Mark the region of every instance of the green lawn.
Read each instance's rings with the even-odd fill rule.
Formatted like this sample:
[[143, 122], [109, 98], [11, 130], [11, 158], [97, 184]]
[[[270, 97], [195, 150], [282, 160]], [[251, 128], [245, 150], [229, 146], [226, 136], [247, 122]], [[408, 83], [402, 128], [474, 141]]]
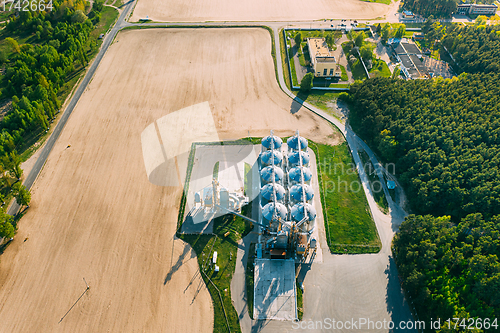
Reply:
[[354, 80], [365, 80], [367, 77], [364, 68], [359, 59], [351, 66], [351, 68], [352, 76]]
[[369, 211], [369, 207], [358, 175], [356, 171], [350, 151], [346, 143], [336, 146], [317, 144], [310, 141], [309, 145], [315, 152], [319, 167], [318, 171], [323, 211], [325, 222], [325, 228], [328, 245], [332, 253], [375, 253], [380, 251], [381, 245], [374, 222]]
[[[356, 53], [355, 56], [359, 59], [350, 66], [353, 79], [356, 80], [364, 80], [367, 78], [365, 70], [358, 57]], [[353, 44], [351, 41], [347, 41], [341, 44], [344, 51], [346, 57], [348, 60], [351, 53], [351, 52]]]
[[385, 61], [381, 59], [375, 59], [372, 64], [373, 66], [369, 71], [370, 75], [371, 73], [373, 77], [391, 77], [392, 73], [391, 73], [389, 68]]

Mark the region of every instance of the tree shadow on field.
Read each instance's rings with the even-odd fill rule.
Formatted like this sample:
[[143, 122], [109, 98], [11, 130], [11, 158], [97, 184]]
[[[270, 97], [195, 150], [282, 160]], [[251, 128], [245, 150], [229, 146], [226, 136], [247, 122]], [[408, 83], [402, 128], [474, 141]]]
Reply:
[[180, 268], [182, 264], [184, 259], [188, 253], [189, 252], [191, 252], [191, 258], [196, 258], [194, 251], [191, 251], [191, 247], [185, 245], [182, 253], [178, 258], [176, 263], [172, 266], [170, 271], [166, 276], [164, 281], [164, 285], [166, 285], [171, 279], [174, 273]]
[[297, 96], [293, 99], [290, 109], [290, 113], [293, 114], [297, 113], [302, 107], [304, 102], [307, 98], [309, 95], [309, 93], [299, 92]]

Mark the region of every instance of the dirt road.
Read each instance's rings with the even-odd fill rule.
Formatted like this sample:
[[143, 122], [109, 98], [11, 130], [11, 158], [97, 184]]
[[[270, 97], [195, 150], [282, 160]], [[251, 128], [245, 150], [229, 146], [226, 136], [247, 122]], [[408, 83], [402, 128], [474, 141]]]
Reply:
[[[32, 191], [32, 206], [21, 221], [17, 237], [2, 256], [0, 264], [0, 320], [4, 332], [158, 332], [163, 331], [212, 332], [213, 318], [210, 295], [200, 279], [194, 251], [174, 238], [181, 187], [162, 187], [149, 183], [144, 165], [140, 135], [148, 125], [166, 114], [205, 101], [209, 102], [220, 138], [225, 139], [251, 136], [265, 136], [271, 128], [280, 136], [291, 135], [297, 127], [304, 136], [322, 142], [336, 143], [341, 139], [330, 126], [316, 116], [302, 110], [291, 115], [292, 101], [279, 90], [274, 73], [269, 33], [263, 29], [185, 29], [173, 30], [154, 29], [127, 31], [119, 34], [102, 61], [93, 79], [69, 119]], [[59, 324], [61, 319], [85, 290], [84, 276], [91, 288]], [[171, 147], [181, 144], [172, 140]]]

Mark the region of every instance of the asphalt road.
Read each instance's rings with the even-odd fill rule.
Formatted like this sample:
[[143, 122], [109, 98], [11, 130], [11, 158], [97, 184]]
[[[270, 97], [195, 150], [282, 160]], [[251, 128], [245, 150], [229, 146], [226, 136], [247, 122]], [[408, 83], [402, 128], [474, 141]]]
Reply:
[[[117, 22], [105, 38], [100, 50], [74, 94], [54, 130], [45, 144], [38, 158], [30, 172], [27, 176], [23, 184], [29, 191], [42, 169], [54, 145], [65, 126], [70, 116], [84, 91], [87, 87], [109, 46], [112, 42], [119, 30], [128, 25], [124, 18], [126, 18], [134, 4], [134, 0], [132, 0], [125, 4]], [[16, 215], [20, 207], [15, 200], [6, 213], [12, 215]]]

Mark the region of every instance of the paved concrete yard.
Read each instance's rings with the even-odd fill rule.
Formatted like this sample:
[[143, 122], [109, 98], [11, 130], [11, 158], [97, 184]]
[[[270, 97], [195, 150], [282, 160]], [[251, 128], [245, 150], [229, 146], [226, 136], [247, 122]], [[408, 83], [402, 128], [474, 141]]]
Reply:
[[255, 319], [293, 320], [297, 317], [296, 294], [295, 285], [295, 264], [293, 259], [286, 260], [276, 259], [255, 259], [254, 288], [254, 315]]
[[[213, 219], [226, 213], [222, 212], [210, 212], [195, 206], [194, 201], [194, 193], [199, 191], [212, 184], [213, 170], [216, 163], [219, 162], [219, 166], [218, 179], [221, 185], [229, 190], [229, 192], [237, 192], [243, 194], [244, 190], [245, 172], [245, 163], [249, 164], [252, 168], [252, 179], [254, 183], [259, 181], [258, 170], [256, 166], [256, 162], [260, 148], [258, 145], [225, 145], [215, 144], [211, 145], [201, 144], [196, 144], [195, 153], [187, 196], [185, 211], [188, 212], [182, 227], [182, 233], [211, 233], [213, 229]], [[252, 201], [258, 192], [249, 190], [250, 193], [245, 193]]]

